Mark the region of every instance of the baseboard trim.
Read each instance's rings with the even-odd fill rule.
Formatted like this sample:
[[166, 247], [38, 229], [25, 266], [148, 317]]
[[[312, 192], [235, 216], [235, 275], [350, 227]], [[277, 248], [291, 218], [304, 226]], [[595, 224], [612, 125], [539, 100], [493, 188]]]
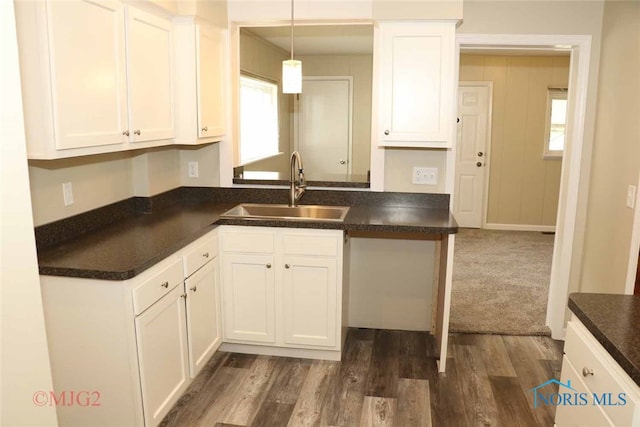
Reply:
[[487, 223], [483, 228], [491, 230], [519, 231], [527, 231], [550, 232], [556, 232], [556, 226], [538, 225], [507, 224]]
[[286, 357], [326, 360], [337, 361], [341, 360], [341, 350], [321, 350], [294, 348], [289, 348], [270, 346], [254, 345], [226, 342], [221, 344], [219, 350], [222, 351], [238, 353], [264, 355]]

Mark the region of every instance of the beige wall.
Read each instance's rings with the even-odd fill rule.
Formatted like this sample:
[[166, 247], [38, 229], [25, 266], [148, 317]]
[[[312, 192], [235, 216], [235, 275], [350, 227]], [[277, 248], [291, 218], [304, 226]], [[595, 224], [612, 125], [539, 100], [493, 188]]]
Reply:
[[493, 98], [491, 147], [488, 160], [489, 166], [489, 182], [487, 222], [494, 224], [540, 225], [555, 225], [557, 212], [561, 170], [561, 159], [543, 159], [546, 118], [547, 86], [568, 87], [569, 57], [466, 55], [460, 57], [460, 81], [493, 81]]
[[640, 1], [606, 1], [604, 10], [603, 35], [595, 138], [592, 162], [592, 172], [590, 185], [584, 257], [580, 290], [586, 292], [624, 293], [631, 241], [634, 211], [625, 205], [628, 184], [637, 185], [640, 166]]
[[352, 168], [352, 174], [365, 174], [369, 171], [370, 159], [371, 135], [371, 101], [372, 79], [372, 55], [302, 55], [297, 58], [303, 62], [303, 76], [353, 76], [353, 111], [352, 134], [353, 147]]
[[3, 62], [0, 74], [0, 91], [2, 98], [0, 105], [1, 128], [0, 161], [0, 234], [1, 247], [0, 258], [0, 380], [0, 425], [18, 427], [46, 426], [55, 427], [57, 423], [55, 406], [34, 404], [34, 394], [39, 391], [47, 392], [53, 390], [42, 304], [32, 220], [28, 181], [28, 176], [18, 57], [13, 1], [0, 2], [0, 49], [3, 53]]
[[[289, 156], [291, 152], [291, 128], [292, 96], [282, 93], [280, 86], [282, 67], [282, 61], [289, 58], [289, 54], [285, 51], [266, 41], [246, 31], [241, 31], [240, 40], [240, 66], [241, 72], [245, 72], [256, 76], [263, 77], [273, 82], [278, 83], [279, 123], [280, 137], [279, 150], [284, 154], [267, 159], [255, 162], [245, 166], [245, 170], [270, 171], [276, 171], [286, 174], [289, 166]], [[239, 149], [238, 144], [235, 149]]]
[[[101, 155], [49, 161], [29, 161], [29, 174], [33, 211], [33, 217], [35, 225], [40, 225], [74, 215], [134, 196], [132, 158], [135, 152], [126, 152]], [[73, 188], [74, 204], [68, 207], [64, 206], [62, 183], [71, 182]]]

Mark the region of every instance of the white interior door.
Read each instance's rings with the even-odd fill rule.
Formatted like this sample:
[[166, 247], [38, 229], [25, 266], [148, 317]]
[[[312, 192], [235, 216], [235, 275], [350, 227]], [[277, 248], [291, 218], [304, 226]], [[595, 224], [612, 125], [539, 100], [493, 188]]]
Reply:
[[294, 147], [302, 154], [305, 172], [311, 176], [317, 176], [321, 174], [346, 174], [350, 172], [352, 128], [352, 77], [304, 77], [302, 85], [302, 91], [296, 103], [297, 110], [297, 125], [295, 131]]
[[454, 216], [461, 227], [482, 228], [484, 210], [483, 205], [485, 197], [485, 183], [487, 171], [487, 156], [491, 86], [480, 83], [476, 85], [466, 84], [461, 82], [458, 92], [458, 112], [456, 166], [454, 209]]

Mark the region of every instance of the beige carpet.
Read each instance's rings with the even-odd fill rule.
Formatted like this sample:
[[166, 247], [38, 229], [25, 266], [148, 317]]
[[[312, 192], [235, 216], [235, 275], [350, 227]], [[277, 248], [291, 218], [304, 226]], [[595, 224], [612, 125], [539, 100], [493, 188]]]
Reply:
[[520, 335], [550, 335], [550, 330], [545, 325], [546, 309], [552, 257], [554, 236], [537, 232], [503, 231], [468, 229], [461, 229], [456, 236], [453, 275], [453, 284], [450, 323], [450, 331], [457, 332]]

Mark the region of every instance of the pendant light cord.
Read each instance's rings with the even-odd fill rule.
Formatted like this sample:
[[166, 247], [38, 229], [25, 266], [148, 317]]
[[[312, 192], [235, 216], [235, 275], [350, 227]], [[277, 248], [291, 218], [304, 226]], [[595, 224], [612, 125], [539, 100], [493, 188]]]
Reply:
[[290, 40], [291, 45], [290, 49], [291, 55], [291, 60], [293, 60], [294, 56], [293, 46], [294, 30], [294, 0], [291, 0], [291, 19]]

